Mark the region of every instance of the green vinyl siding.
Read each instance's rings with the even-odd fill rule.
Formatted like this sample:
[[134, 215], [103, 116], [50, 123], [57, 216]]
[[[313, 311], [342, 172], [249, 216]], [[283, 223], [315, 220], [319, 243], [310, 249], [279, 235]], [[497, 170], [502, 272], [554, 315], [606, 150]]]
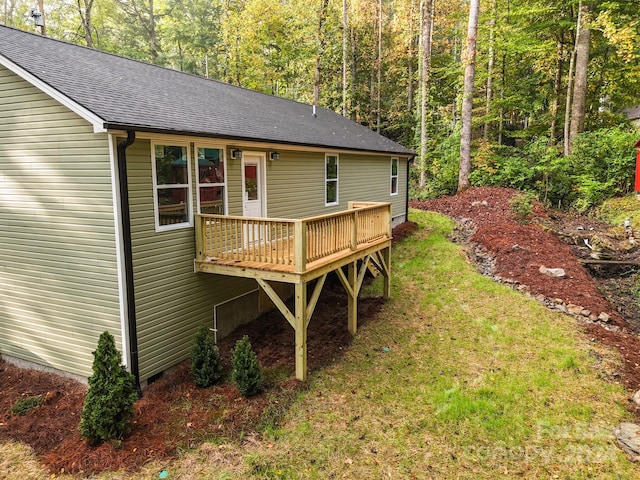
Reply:
[[0, 66], [0, 226], [0, 353], [82, 376], [90, 376], [94, 350], [100, 333], [109, 329], [121, 348], [121, 331], [111, 170], [107, 134], [94, 134], [91, 124], [6, 69]]
[[281, 151], [279, 160], [267, 163], [268, 216], [272, 217], [293, 218], [303, 218], [346, 210], [350, 201], [391, 202], [393, 217], [406, 214], [406, 158], [398, 158], [398, 195], [390, 195], [391, 157], [360, 154], [339, 154], [339, 173], [338, 178], [339, 204], [325, 207], [325, 186], [324, 179], [325, 153], [291, 152]]
[[[150, 377], [171, 367], [190, 356], [194, 337], [198, 327], [204, 324], [213, 326], [214, 306], [256, 289], [256, 283], [251, 280], [200, 273], [194, 274], [195, 240], [193, 227], [184, 227], [156, 232], [154, 218], [152, 174], [150, 140], [139, 139], [127, 149], [127, 162], [130, 202], [136, 309], [140, 374], [142, 383]], [[229, 185], [240, 186], [239, 160], [230, 162], [228, 169]], [[220, 331], [229, 331], [229, 324], [237, 323], [238, 318], [218, 318]], [[257, 312], [257, 302], [244, 308], [254, 316]], [[192, 215], [195, 208], [196, 187], [192, 183]], [[173, 144], [170, 140], [157, 143]], [[189, 142], [189, 148], [193, 150], [193, 142]], [[194, 174], [192, 161], [192, 180]]]

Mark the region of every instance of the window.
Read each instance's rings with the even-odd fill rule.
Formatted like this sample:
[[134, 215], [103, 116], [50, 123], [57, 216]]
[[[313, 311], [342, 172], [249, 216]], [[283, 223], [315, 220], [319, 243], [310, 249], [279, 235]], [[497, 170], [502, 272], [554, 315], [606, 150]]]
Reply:
[[190, 165], [189, 150], [186, 145], [174, 145], [152, 144], [152, 156], [155, 209], [157, 230], [166, 230], [176, 227], [192, 226], [191, 213], [190, 177], [189, 173]]
[[325, 204], [326, 206], [338, 204], [338, 155], [326, 155], [325, 160]]
[[211, 214], [222, 215], [226, 214], [226, 173], [224, 157], [224, 151], [222, 148], [202, 147], [196, 146], [196, 153], [198, 164], [198, 177], [197, 182], [198, 194], [197, 198], [198, 202], [198, 212], [204, 214]]
[[398, 158], [391, 158], [391, 172], [390, 195], [398, 195]]

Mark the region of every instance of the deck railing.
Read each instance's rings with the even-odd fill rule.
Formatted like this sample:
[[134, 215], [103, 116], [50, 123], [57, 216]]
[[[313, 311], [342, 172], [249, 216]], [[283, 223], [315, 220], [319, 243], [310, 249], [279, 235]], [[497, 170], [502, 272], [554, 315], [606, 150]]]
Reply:
[[214, 215], [201, 214], [196, 216], [196, 245], [198, 261], [219, 260], [238, 262], [256, 262], [277, 265], [293, 266], [295, 273], [304, 273], [309, 263], [343, 252], [355, 251], [361, 246], [380, 239], [391, 239], [391, 203], [375, 203], [351, 202], [348, 210], [336, 213], [297, 220]]

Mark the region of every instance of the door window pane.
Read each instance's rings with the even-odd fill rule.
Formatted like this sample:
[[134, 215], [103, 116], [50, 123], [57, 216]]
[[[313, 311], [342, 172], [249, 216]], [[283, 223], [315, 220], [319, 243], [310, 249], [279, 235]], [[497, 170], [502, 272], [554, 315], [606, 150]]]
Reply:
[[247, 200], [258, 200], [258, 190], [257, 165], [245, 164], [245, 182], [246, 196]]

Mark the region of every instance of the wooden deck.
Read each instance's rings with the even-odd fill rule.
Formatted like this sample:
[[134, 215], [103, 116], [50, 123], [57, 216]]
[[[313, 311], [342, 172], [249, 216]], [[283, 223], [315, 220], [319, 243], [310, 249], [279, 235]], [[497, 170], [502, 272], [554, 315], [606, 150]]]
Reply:
[[[336, 272], [349, 296], [348, 329], [353, 334], [357, 328], [357, 298], [367, 269], [371, 263], [384, 275], [384, 298], [390, 296], [390, 255], [392, 235], [391, 218], [391, 203], [378, 203], [351, 202], [347, 211], [298, 220], [207, 215], [196, 215], [196, 249], [195, 272], [254, 278], [296, 331], [296, 377], [301, 380], [306, 380], [306, 333], [308, 325], [328, 272]], [[295, 311], [291, 312], [269, 282], [287, 282], [295, 285]], [[308, 301], [307, 282], [318, 279]]]

